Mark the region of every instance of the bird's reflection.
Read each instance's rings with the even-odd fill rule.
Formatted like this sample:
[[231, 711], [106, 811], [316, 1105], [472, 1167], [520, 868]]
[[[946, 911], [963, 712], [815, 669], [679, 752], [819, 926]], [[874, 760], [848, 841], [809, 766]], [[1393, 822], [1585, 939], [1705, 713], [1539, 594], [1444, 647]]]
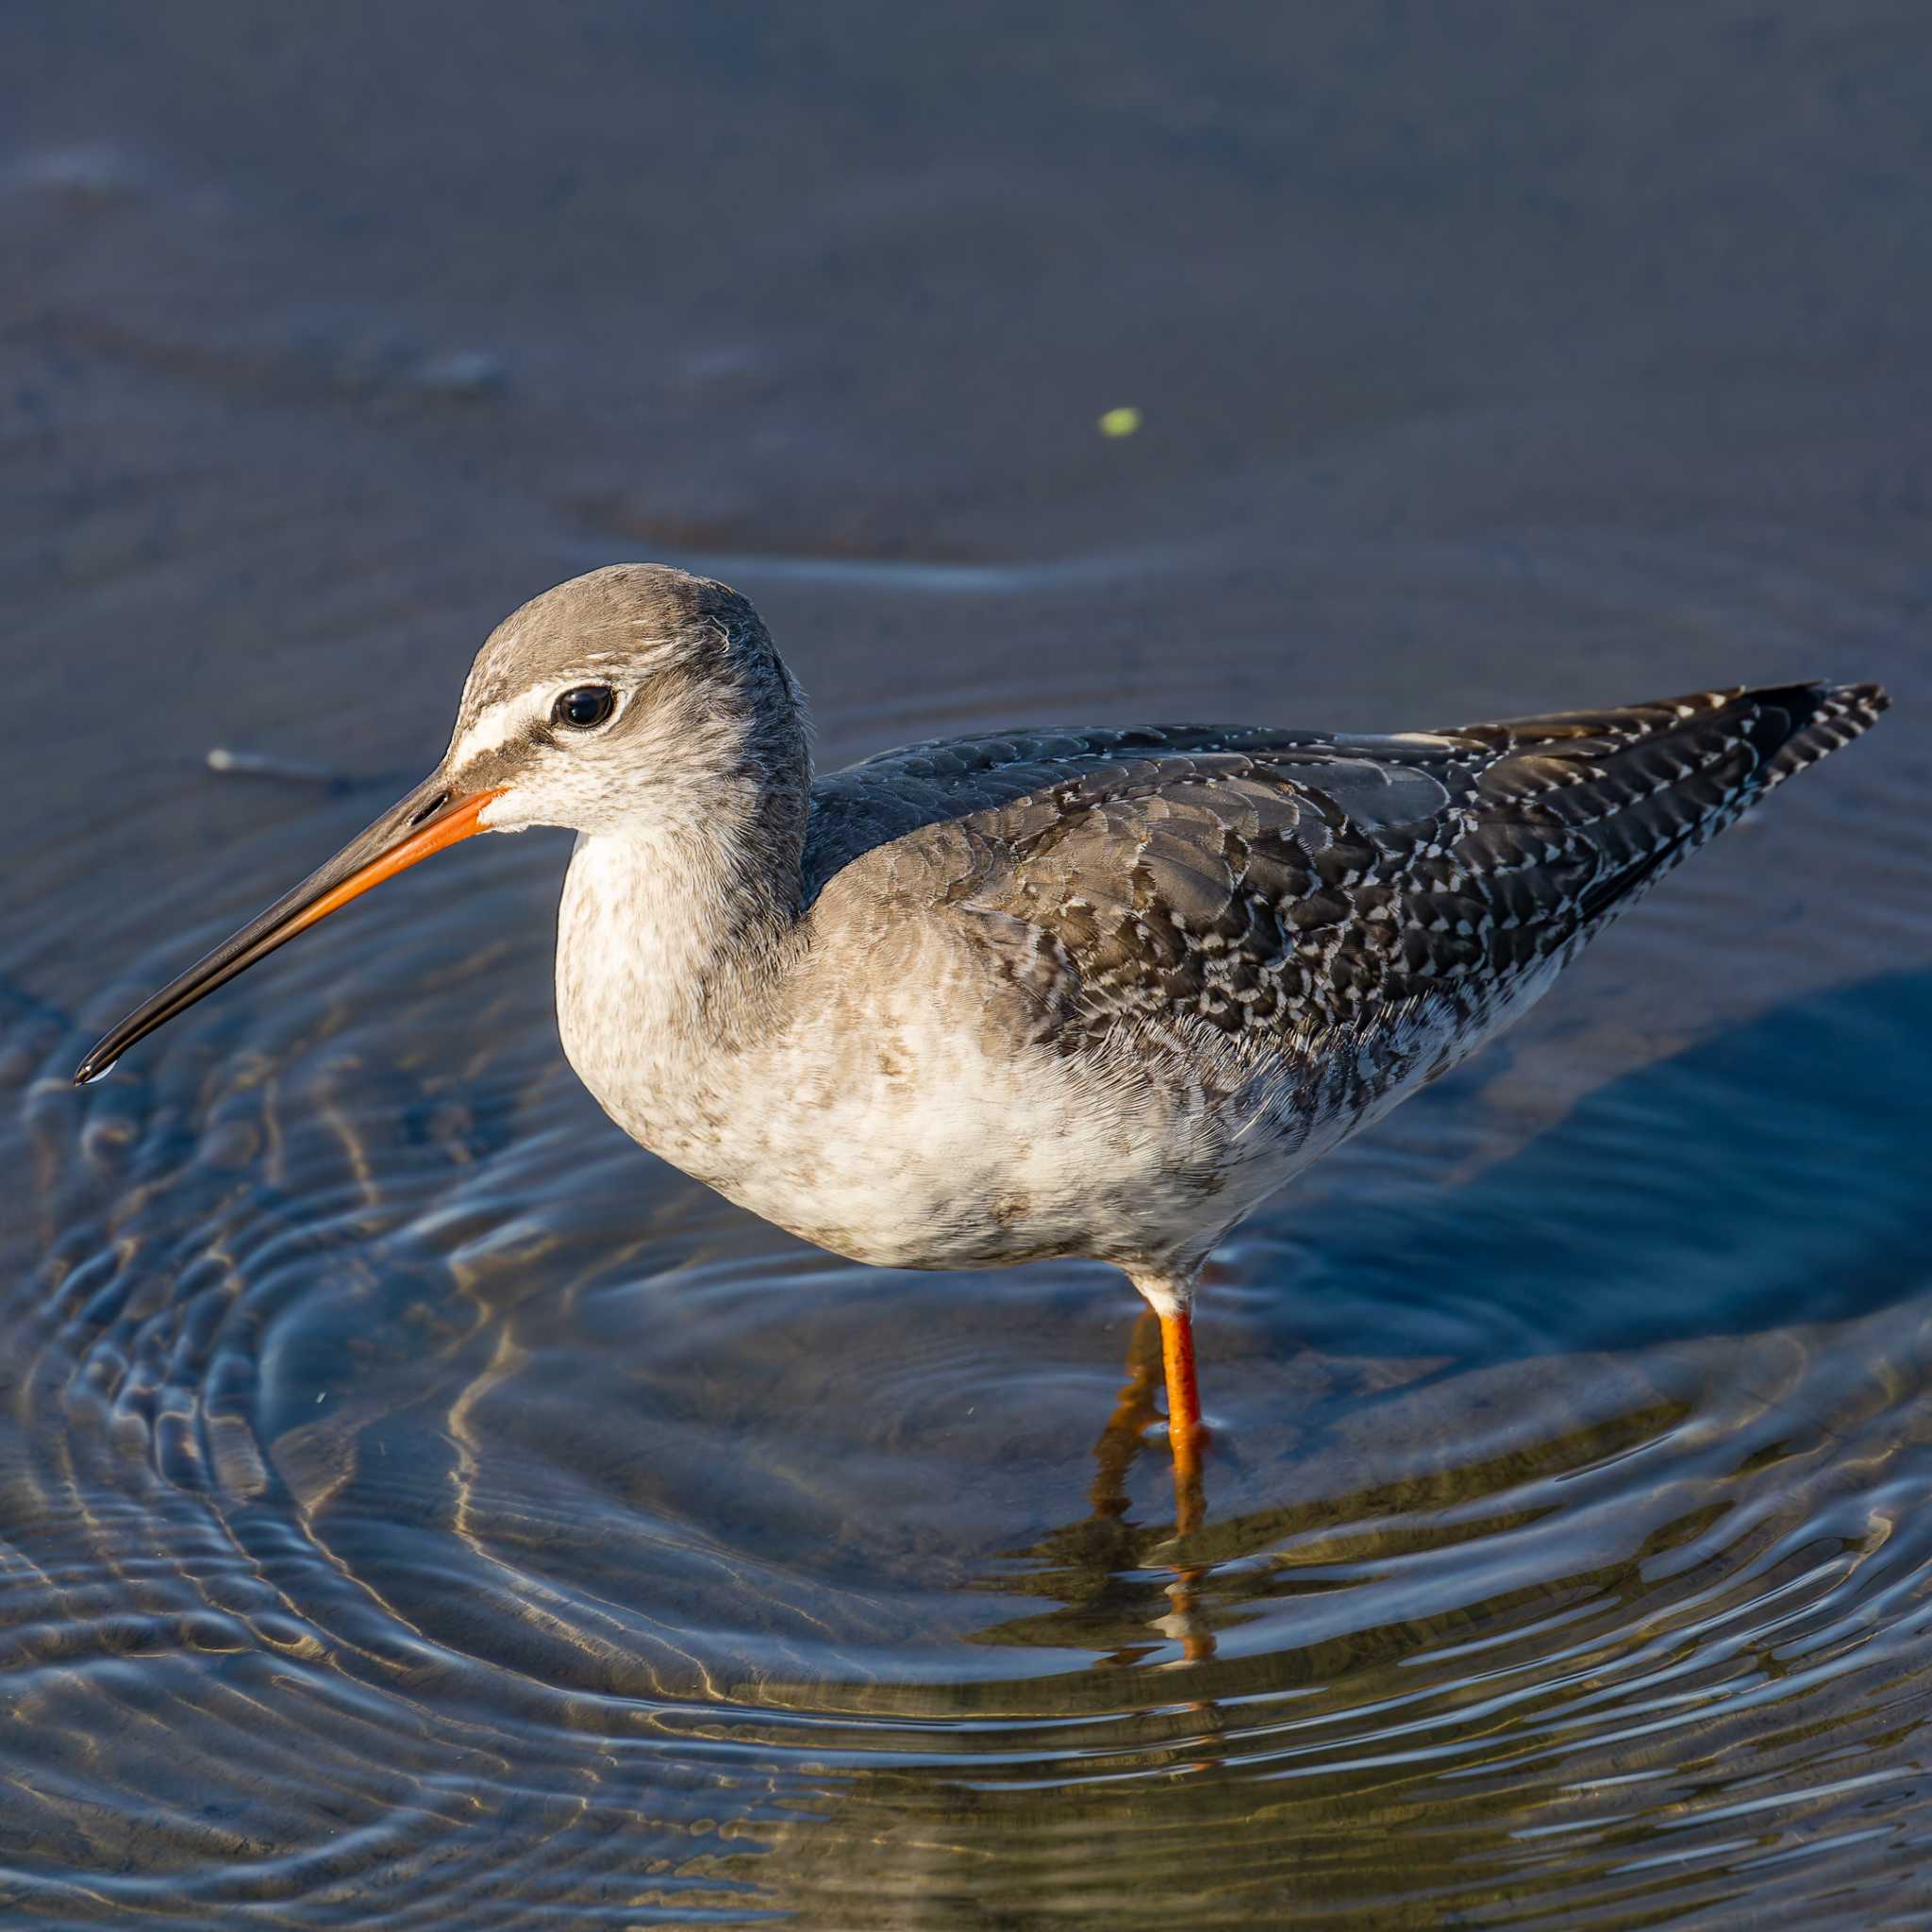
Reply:
[[1150, 1307], [1142, 1309], [1132, 1332], [1127, 1355], [1126, 1376], [1113, 1411], [1094, 1446], [1095, 1474], [1091, 1493], [1093, 1518], [1104, 1523], [1124, 1518], [1129, 1504], [1125, 1485], [1134, 1461], [1145, 1446], [1145, 1433], [1159, 1415], [1158, 1392], [1162, 1382], [1158, 1319]]

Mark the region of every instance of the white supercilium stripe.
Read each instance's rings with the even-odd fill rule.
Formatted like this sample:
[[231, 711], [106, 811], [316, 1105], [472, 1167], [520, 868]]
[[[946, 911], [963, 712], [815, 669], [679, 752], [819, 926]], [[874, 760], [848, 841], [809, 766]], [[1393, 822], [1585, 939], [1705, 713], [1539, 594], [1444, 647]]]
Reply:
[[482, 710], [452, 747], [451, 763], [458, 767], [499, 748], [518, 734], [527, 720], [526, 703], [520, 699], [499, 701]]

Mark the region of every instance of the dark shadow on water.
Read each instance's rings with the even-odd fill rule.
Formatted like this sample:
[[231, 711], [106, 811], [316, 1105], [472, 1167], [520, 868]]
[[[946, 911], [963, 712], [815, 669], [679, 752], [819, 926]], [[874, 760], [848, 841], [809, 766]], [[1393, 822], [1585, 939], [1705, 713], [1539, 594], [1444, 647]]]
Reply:
[[1678, 1338], [1744, 1334], [1790, 1323], [1840, 1321], [1874, 1310], [1924, 1288], [1932, 1215], [1932, 1077], [1913, 1042], [1932, 1040], [1932, 973], [1886, 974], [1789, 1005], [1606, 1086], [1514, 1156], [1461, 1187], [1425, 1185], [1338, 1211], [1274, 1306], [1282, 1343], [1361, 1355], [1386, 1341], [1396, 1352], [1501, 1355], [1584, 1349], [1634, 1350]]

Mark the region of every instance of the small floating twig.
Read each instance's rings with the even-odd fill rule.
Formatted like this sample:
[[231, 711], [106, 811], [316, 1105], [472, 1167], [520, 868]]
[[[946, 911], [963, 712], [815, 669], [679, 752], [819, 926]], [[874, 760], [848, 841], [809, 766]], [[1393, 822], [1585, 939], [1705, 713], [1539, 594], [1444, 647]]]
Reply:
[[353, 776], [314, 764], [271, 753], [231, 749], [217, 746], [207, 753], [207, 767], [215, 773], [320, 786], [333, 792], [349, 791], [358, 782]]

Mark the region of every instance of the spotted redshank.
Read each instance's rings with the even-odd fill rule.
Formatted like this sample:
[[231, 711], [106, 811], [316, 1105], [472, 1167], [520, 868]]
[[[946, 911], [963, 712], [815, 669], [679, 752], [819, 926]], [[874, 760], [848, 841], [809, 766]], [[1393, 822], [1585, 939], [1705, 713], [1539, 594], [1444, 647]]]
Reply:
[[1774, 787], [1868, 728], [1887, 703], [1876, 685], [1796, 684], [1387, 737], [1202, 725], [1029, 729], [915, 744], [813, 781], [802, 697], [750, 603], [725, 586], [658, 566], [615, 565], [564, 583], [507, 618], [475, 659], [448, 751], [433, 774], [327, 863], [112, 1029], [79, 1066], [77, 1080], [97, 1078], [135, 1041], [379, 881], [476, 832], [563, 825], [579, 834], [563, 888], [555, 978], [563, 1048], [606, 1111], [637, 1141], [736, 1202], [820, 1245], [870, 1264], [951, 1270], [1089, 1256], [1123, 1269], [1160, 1319], [1171, 1442], [1185, 1524], [1202, 1442], [1190, 1311], [1202, 1261], [1234, 1224], [1301, 1169], [1519, 1016], [1607, 921]]

